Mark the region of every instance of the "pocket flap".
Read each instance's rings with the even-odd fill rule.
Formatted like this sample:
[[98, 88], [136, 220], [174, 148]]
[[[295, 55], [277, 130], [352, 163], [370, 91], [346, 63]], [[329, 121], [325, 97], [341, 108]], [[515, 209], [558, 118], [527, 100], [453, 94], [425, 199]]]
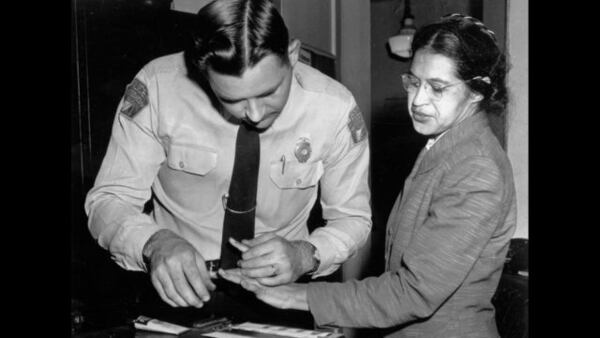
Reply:
[[323, 173], [323, 166], [322, 161], [319, 161], [311, 163], [302, 163], [295, 161], [286, 162], [282, 171], [283, 163], [280, 161], [272, 161], [270, 165], [270, 176], [272, 181], [281, 189], [304, 188], [315, 186], [318, 182]]
[[179, 170], [198, 175], [205, 175], [217, 166], [217, 152], [206, 148], [202, 148], [195, 146], [171, 144], [167, 159], [169, 167], [175, 170]]

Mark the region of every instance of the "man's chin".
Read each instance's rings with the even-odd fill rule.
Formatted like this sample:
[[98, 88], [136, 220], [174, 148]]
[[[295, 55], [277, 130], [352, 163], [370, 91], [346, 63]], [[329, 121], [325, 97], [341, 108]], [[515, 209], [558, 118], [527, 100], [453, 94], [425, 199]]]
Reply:
[[277, 118], [273, 118], [266, 121], [262, 121], [256, 124], [249, 123], [247, 120], [246, 122], [259, 132], [263, 132], [267, 130], [272, 126], [276, 119]]
[[259, 133], [261, 133], [265, 131], [270, 128], [272, 124], [264, 124], [266, 125], [258, 124], [253, 124], [246, 122], [245, 123], [250, 126]]

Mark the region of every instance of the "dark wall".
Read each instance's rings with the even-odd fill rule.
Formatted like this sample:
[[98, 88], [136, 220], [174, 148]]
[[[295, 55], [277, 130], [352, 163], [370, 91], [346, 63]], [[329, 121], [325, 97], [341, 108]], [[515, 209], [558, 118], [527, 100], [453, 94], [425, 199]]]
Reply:
[[[372, 65], [371, 69], [372, 97], [372, 117], [375, 118], [385, 107], [387, 98], [401, 98], [406, 96], [401, 87], [400, 74], [408, 70], [409, 63], [394, 58], [389, 54], [386, 45], [387, 39], [399, 32], [404, 11], [404, 0], [380, 0], [371, 2], [371, 51]], [[482, 1], [466, 0], [411, 0], [411, 11], [414, 17], [417, 28], [435, 21], [443, 15], [454, 12], [470, 14], [477, 17], [481, 16], [481, 8], [475, 4]]]
[[108, 255], [92, 238], [87, 228], [87, 219], [83, 208], [85, 195], [92, 185], [106, 150], [117, 106], [126, 86], [144, 64], [156, 57], [181, 50], [185, 43], [193, 15], [169, 10], [170, 1], [114, 0], [72, 0], [71, 40], [72, 44], [71, 53], [71, 204], [71, 291], [72, 311], [83, 315], [84, 322], [77, 325], [97, 328], [115, 324], [132, 313], [138, 298], [144, 289], [139, 286], [149, 286], [149, 280], [145, 274], [125, 271], [115, 264]]

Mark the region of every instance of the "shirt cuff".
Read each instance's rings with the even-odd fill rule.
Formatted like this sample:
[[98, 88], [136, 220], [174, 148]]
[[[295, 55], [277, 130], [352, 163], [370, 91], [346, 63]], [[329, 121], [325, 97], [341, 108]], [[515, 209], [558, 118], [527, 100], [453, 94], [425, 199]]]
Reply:
[[307, 241], [314, 245], [319, 254], [320, 264], [318, 268], [312, 275], [312, 279], [319, 277], [328, 275], [332, 273], [337, 270], [340, 266], [340, 264], [336, 264], [334, 261], [337, 254], [337, 250], [333, 246], [329, 240], [323, 236], [315, 234], [310, 236], [309, 240]]
[[147, 268], [142, 255], [144, 246], [150, 237], [156, 232], [163, 229], [155, 223], [138, 223], [134, 225], [132, 224], [128, 225], [126, 221], [116, 235], [111, 243], [109, 252], [111, 252], [113, 260], [119, 265], [125, 269], [133, 271], [142, 271], [147, 272]]

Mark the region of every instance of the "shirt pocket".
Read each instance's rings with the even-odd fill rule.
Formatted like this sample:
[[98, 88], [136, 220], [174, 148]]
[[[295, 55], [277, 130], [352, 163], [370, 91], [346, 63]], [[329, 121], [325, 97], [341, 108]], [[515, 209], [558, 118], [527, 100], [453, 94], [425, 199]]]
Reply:
[[213, 169], [216, 167], [218, 157], [216, 151], [203, 147], [177, 144], [171, 144], [167, 158], [168, 165], [171, 169], [178, 170], [197, 175], [206, 175]]
[[309, 188], [315, 186], [318, 182], [323, 173], [323, 166], [322, 161], [319, 161], [311, 163], [302, 163], [295, 161], [284, 162], [278, 161], [272, 161], [270, 164], [270, 176], [272, 181], [281, 189], [300, 189]]

